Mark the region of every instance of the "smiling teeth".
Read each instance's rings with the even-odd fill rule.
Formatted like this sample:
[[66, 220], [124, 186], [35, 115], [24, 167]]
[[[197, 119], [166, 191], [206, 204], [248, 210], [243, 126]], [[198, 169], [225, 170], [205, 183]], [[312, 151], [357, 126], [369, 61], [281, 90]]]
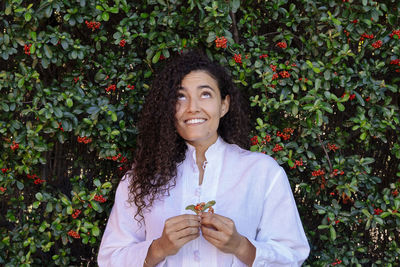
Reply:
[[205, 119], [191, 119], [185, 122], [188, 124], [190, 124], [201, 123], [205, 121]]

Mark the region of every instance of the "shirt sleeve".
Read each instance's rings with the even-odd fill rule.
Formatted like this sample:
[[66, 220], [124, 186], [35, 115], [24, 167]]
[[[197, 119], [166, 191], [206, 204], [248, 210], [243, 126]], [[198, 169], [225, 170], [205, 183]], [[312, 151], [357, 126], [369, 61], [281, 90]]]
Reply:
[[248, 239], [256, 248], [256, 256], [252, 266], [254, 267], [267, 266], [301, 266], [308, 256], [310, 249], [302, 225], [291, 189], [289, 182], [283, 168], [279, 167], [278, 170], [272, 179], [271, 183], [265, 195], [263, 208], [263, 212], [257, 232], [256, 239]]
[[[136, 207], [127, 203], [128, 193], [129, 179], [123, 179], [119, 184], [116, 192], [114, 204], [105, 230], [102, 239], [97, 259], [99, 267], [114, 267], [143, 266], [148, 250], [153, 240], [146, 240], [145, 224], [143, 220], [140, 225], [134, 217], [136, 213]], [[165, 260], [157, 265], [157, 267], [164, 266]]]

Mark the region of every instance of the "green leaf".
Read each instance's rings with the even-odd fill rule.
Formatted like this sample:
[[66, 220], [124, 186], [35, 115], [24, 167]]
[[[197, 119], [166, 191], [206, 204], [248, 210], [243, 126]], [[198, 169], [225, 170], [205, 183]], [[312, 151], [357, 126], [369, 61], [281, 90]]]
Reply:
[[117, 121], [117, 114], [114, 112], [112, 112], [111, 117], [112, 121], [115, 121], [113, 122]]
[[320, 88], [321, 84], [321, 79], [317, 78], [315, 81], [315, 89], [318, 90]]
[[102, 14], [102, 18], [104, 21], [108, 21], [109, 19], [109, 13], [107, 12], [103, 12]]
[[52, 52], [48, 45], [44, 44], [46, 45], [43, 46], [45, 54], [47, 58], [51, 59], [53, 54], [52, 53]]
[[71, 215], [73, 213], [73, 209], [71, 205], [70, 204], [67, 208], [67, 214]]
[[23, 190], [24, 188], [24, 184], [19, 181], [17, 181], [16, 184], [17, 184], [17, 188], [20, 190]]
[[100, 187], [101, 185], [101, 184], [100, 180], [96, 179], [95, 178], [94, 182], [93, 182], [96, 187]]
[[337, 101], [337, 106], [340, 111], [344, 111], [345, 110], [345, 106], [342, 104], [338, 102]]
[[26, 13], [25, 13], [24, 17], [26, 22], [29, 22], [31, 20], [32, 16], [33, 15], [29, 12], [28, 12]]
[[330, 238], [333, 240], [337, 239], [336, 238], [336, 232], [334, 227], [332, 225], [330, 228]]
[[154, 64], [158, 62], [161, 55], [161, 51], [157, 51], [157, 53], [153, 56], [152, 61], [153, 65]]
[[90, 201], [90, 203], [94, 210], [98, 212], [99, 210], [100, 212], [100, 207], [98, 203], [94, 201]]
[[66, 104], [70, 109], [73, 105], [73, 100], [71, 98], [67, 98], [66, 103]]
[[9, 107], [6, 103], [2, 102], [1, 105], [2, 109], [6, 112], [9, 112]]
[[46, 212], [50, 213], [51, 212], [53, 211], [53, 204], [50, 202], [48, 202], [46, 208]]
[[100, 229], [96, 226], [95, 226], [91, 229], [92, 235], [97, 236], [101, 235], [100, 234]]
[[240, 6], [240, 0], [231, 0], [230, 3], [231, 7], [231, 11], [234, 13], [236, 13]]
[[39, 201], [35, 201], [32, 205], [34, 209], [36, 209], [40, 206], [41, 202]]
[[43, 200], [43, 196], [42, 193], [39, 192], [35, 194], [35, 196], [37, 200], [42, 201]]
[[365, 133], [364, 131], [360, 136], [361, 141], [362, 140], [365, 140], [367, 135], [366, 131]]

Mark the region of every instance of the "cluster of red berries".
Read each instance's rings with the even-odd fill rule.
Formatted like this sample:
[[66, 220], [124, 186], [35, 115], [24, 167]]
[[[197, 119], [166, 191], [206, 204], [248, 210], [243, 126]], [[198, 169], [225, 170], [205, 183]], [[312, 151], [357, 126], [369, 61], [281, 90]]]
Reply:
[[12, 169], [7, 168], [3, 168], [0, 170], [4, 173], [3, 174]]
[[60, 129], [63, 133], [64, 131], [64, 130], [61, 123], [59, 121], [58, 125], [58, 129]]
[[235, 54], [233, 58], [235, 62], [241, 64], [242, 62], [242, 58], [241, 54]]
[[106, 202], [106, 199], [101, 195], [95, 195], [94, 198], [95, 201], [102, 203]]
[[283, 129], [283, 132], [289, 134], [293, 134], [294, 133], [294, 129], [289, 127], [290, 128], [287, 128]]
[[291, 76], [289, 72], [287, 71], [283, 71], [279, 72], [279, 75], [283, 78], [289, 78]]
[[287, 48], [287, 46], [286, 42], [282, 41], [284, 42], [279, 42], [275, 45], [278, 47], [279, 47], [283, 49]]
[[136, 87], [133, 85], [128, 85], [127, 88], [130, 88], [128, 89], [132, 90]]
[[276, 73], [274, 73], [272, 77], [272, 81], [279, 78], [279, 75]]
[[71, 229], [68, 233], [68, 235], [76, 239], [79, 239], [80, 237], [80, 236], [76, 231], [72, 230]]
[[19, 148], [19, 144], [14, 141], [13, 142], [10, 146], [10, 148], [14, 151]]
[[390, 64], [392, 65], [396, 65], [400, 66], [400, 59], [393, 59], [395, 60], [391, 60]]
[[107, 157], [107, 159], [115, 161], [118, 161], [122, 163], [126, 163], [128, 161], [126, 157], [125, 156], [124, 158], [120, 152], [118, 155], [111, 157]]
[[335, 176], [339, 175], [337, 174], [344, 175], [344, 171], [340, 171], [340, 174], [338, 169], [333, 169], [335, 170], [331, 173]]
[[76, 209], [72, 215], [71, 215], [73, 219], [75, 219], [80, 215], [81, 211], [82, 210], [77, 209], [77, 211]]
[[376, 208], [378, 209], [374, 209], [374, 215], [379, 215], [384, 211], [382, 209]]
[[74, 77], [74, 81], [76, 84], [79, 80], [79, 77]]
[[268, 142], [272, 141], [271, 140], [271, 136], [270, 135], [266, 135], [264, 138], [263, 143]]
[[24, 52], [26, 55], [30, 55], [31, 54], [30, 49], [32, 45], [33, 44], [28, 44], [30, 45], [25, 45], [24, 48]]
[[340, 148], [337, 146], [338, 145], [328, 143], [328, 145], [327, 146], [330, 151], [334, 151], [334, 152]]
[[7, 189], [3, 187], [0, 187], [0, 191], [3, 192]]
[[290, 128], [285, 128], [284, 127], [283, 132], [277, 131], [277, 136], [283, 138], [285, 140], [291, 139], [290, 138], [292, 134], [293, 136], [294, 129]]
[[317, 176], [321, 176], [325, 174], [325, 171], [323, 170], [317, 170], [312, 172], [312, 176], [317, 177]]
[[299, 160], [295, 160], [295, 162], [293, 166], [289, 168], [293, 169], [297, 167], [298, 166], [303, 166], [303, 160], [301, 159]]
[[[335, 262], [332, 263], [332, 266], [334, 266], [342, 263], [342, 260], [336, 259]], [[345, 0], [342, 1], [345, 2]]]
[[345, 29], [343, 30], [347, 37], [348, 37], [350, 33], [346, 30]]
[[31, 174], [27, 174], [27, 176], [29, 179], [33, 179], [34, 180], [34, 184], [41, 184], [45, 182], [45, 180], [39, 178], [36, 174], [32, 174], [31, 176]]
[[34, 184], [39, 185], [37, 184], [41, 184], [45, 182], [45, 180], [39, 178], [34, 180]]
[[286, 140], [290, 139], [291, 135], [286, 133], [283, 133], [279, 131], [277, 131], [276, 135], [286, 141]]
[[397, 189], [395, 189], [392, 193], [393, 196], [395, 197], [399, 195], [399, 193]]
[[308, 82], [308, 79], [307, 78], [299, 78], [299, 81], [302, 81], [304, 79], [304, 82]]
[[357, 19], [353, 19], [355, 20], [351, 21], [351, 23], [355, 23], [353, 24], [358, 23], [358, 20]]
[[400, 30], [393, 30], [391, 34], [390, 35], [389, 34], [390, 38], [396, 38], [393, 36], [397, 35], [397, 39], [400, 39]]
[[254, 146], [252, 145], [257, 145], [259, 143], [258, 138], [258, 136], [254, 136], [250, 139], [251, 141], [251, 145]]
[[[353, 100], [354, 99], [356, 95], [355, 94], [351, 94], [349, 97], [349, 100]], [[342, 93], [344, 94], [340, 97], [343, 98], [345, 97], [347, 93]]]
[[30, 174], [27, 174], [27, 177], [30, 179], [35, 179], [39, 177], [35, 174], [31, 174], [33, 175]]
[[272, 150], [273, 152], [277, 152], [283, 150], [283, 147], [281, 145], [277, 144], [276, 144], [274, 148]]
[[272, 64], [270, 64], [270, 68], [271, 68], [273, 72], [277, 72], [276, 71], [277, 66]]
[[261, 59], [266, 58], [269, 56], [267, 54], [263, 54], [258, 57]]
[[[336, 223], [334, 224], [337, 224], [341, 221], [338, 219], [333, 221]], [[329, 223], [331, 221], [329, 217], [328, 216], [327, 220]]]
[[78, 143], [82, 143], [87, 144], [93, 141], [91, 140], [93, 139], [86, 137], [82, 137], [78, 136], [77, 139]]
[[226, 48], [227, 46], [227, 40], [224, 36], [220, 37], [217, 36], [215, 40], [215, 44], [217, 48]]
[[85, 21], [85, 22], [87, 26], [87, 28], [92, 29], [93, 32], [95, 29], [99, 29], [101, 25], [101, 23], [99, 22], [93, 21], [87, 22], [89, 21]]
[[372, 34], [369, 35], [365, 33], [364, 32], [360, 38], [361, 42], [362, 41], [365, 39], [373, 39], [374, 37], [374, 35]]
[[376, 49], [381, 47], [382, 45], [382, 41], [380, 40], [377, 41], [372, 44], [372, 48], [373, 47]]
[[117, 90], [116, 89], [116, 85], [114, 84], [109, 85], [106, 89], [106, 92], [108, 92], [112, 90], [113, 91]]
[[126, 43], [126, 40], [124, 39], [122, 39], [119, 44], [121, 47], [124, 47]]

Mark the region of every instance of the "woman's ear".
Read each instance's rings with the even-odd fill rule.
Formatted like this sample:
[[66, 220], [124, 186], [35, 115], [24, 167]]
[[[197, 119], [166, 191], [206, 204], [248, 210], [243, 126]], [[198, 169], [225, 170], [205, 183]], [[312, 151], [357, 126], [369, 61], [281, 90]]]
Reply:
[[225, 99], [222, 100], [221, 110], [221, 114], [220, 118], [221, 118], [229, 111], [230, 101], [230, 95], [226, 95]]

